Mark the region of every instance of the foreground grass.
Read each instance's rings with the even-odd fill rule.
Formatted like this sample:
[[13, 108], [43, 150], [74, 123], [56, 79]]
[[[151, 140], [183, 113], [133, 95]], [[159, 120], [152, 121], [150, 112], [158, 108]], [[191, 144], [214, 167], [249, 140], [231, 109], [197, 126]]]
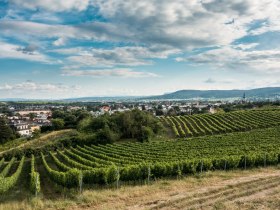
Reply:
[[125, 209], [184, 209], [190, 207], [194, 209], [280, 209], [280, 167], [270, 167], [259, 169], [230, 171], [226, 172], [222, 171], [208, 172], [201, 175], [191, 176], [180, 179], [169, 180], [165, 179], [154, 181], [151, 185], [133, 186], [122, 186], [118, 189], [96, 189], [84, 190], [81, 194], [74, 190], [63, 193], [55, 198], [47, 198], [42, 192], [36, 199], [27, 193], [25, 197], [18, 198], [14, 197], [1, 200], [0, 209], [22, 209], [26, 210], [33, 209]]

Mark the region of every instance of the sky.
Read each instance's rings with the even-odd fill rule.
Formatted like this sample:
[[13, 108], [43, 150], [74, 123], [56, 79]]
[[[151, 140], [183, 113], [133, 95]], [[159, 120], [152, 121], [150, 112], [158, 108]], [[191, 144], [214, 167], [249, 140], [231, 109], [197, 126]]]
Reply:
[[162, 94], [184, 89], [247, 89], [280, 86], [280, 0], [160, 0], [58, 0], [0, 0], [0, 98], [52, 99], [93, 96], [138, 96]]

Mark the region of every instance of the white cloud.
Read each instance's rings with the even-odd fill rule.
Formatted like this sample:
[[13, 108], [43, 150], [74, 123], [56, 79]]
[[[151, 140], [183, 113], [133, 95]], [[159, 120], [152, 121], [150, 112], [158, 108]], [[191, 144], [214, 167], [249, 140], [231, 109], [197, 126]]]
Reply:
[[264, 78], [266, 79], [253, 80], [248, 82], [248, 84], [246, 84], [246, 88], [250, 89], [251, 88], [269, 87], [279, 87], [280, 85], [280, 79], [276, 78]]
[[90, 23], [85, 23], [78, 25], [49, 24], [45, 23], [41, 23], [23, 20], [20, 20], [0, 19], [0, 36], [13, 37], [19, 40], [26, 41], [38, 41], [51, 38], [61, 39], [72, 39], [92, 41], [119, 41], [123, 39], [121, 38], [126, 38], [123, 32], [119, 31], [118, 26], [113, 25], [109, 23], [96, 22]]
[[223, 46], [223, 47], [195, 55], [184, 58], [180, 57], [175, 60], [179, 62], [186, 61], [192, 63], [204, 65], [208, 65], [218, 69], [229, 69], [239, 71], [256, 71], [262, 73], [268, 74], [279, 73], [280, 71], [280, 50], [276, 49], [272, 50], [258, 50], [250, 49], [250, 46], [246, 47], [242, 46], [243, 47], [233, 46]]
[[[152, 46], [159, 44], [167, 45], [177, 49], [190, 49], [209, 46], [226, 45], [230, 44], [235, 40], [250, 34], [257, 34], [266, 32], [270, 30], [280, 30], [280, 4], [278, 0], [264, 0], [260, 1], [242, 0], [229, 1], [211, 0], [204, 0], [200, 1], [194, 0], [187, 1], [181, 0], [172, 1], [168, 0], [144, 0], [140, 1], [130, 0], [125, 1], [121, 0], [96, 0], [91, 3], [99, 9], [99, 14], [107, 20], [106, 22], [88, 22], [74, 26], [56, 25], [48, 25], [22, 21], [18, 23], [12, 22], [4, 22], [0, 23], [2, 33], [7, 33], [16, 37], [15, 31], [19, 31], [24, 34], [39, 37], [61, 37], [77, 39], [85, 39], [132, 42]], [[36, 8], [36, 6], [50, 8], [61, 8], [61, 10], [75, 8], [80, 9], [85, 8], [89, 1], [81, 1], [75, 0], [61, 1], [49, 0], [45, 1], [39, 0], [13, 0], [13, 2], [29, 8]], [[251, 30], [251, 24], [259, 20], [266, 20], [266, 24]], [[26, 27], [30, 30], [21, 30]]]
[[234, 79], [226, 79], [220, 80], [214, 79], [210, 77], [209, 79], [208, 77], [208, 79], [204, 81], [204, 83], [213, 84], [219, 84], [217, 83], [224, 84], [231, 84], [237, 81]]
[[16, 37], [20, 39], [27, 36], [43, 38], [44, 37], [51, 38], [58, 37], [64, 37], [64, 35], [68, 35], [65, 37], [69, 37], [73, 38], [78, 37], [78, 31], [75, 30], [72, 26], [58, 25], [52, 25], [27, 21], [7, 20], [0, 20], [0, 27], [1, 29], [0, 34], [4, 34], [3, 35]]
[[33, 10], [42, 9], [43, 9], [56, 12], [68, 11], [75, 10], [80, 11], [84, 10], [88, 7], [89, 1], [90, 0], [23, 0], [25, 1], [19, 0], [9, 0], [9, 3], [17, 5], [17, 6]]
[[53, 43], [54, 46], [61, 46], [65, 45], [66, 41], [66, 39], [62, 37], [59, 38], [55, 41]]
[[[174, 47], [185, 49], [200, 47], [219, 45], [226, 45], [231, 43], [235, 40], [248, 34], [248, 30], [252, 21], [268, 19], [268, 26], [267, 30], [274, 25], [279, 25], [280, 4], [278, 0], [265, 0], [261, 1], [241, 0], [230, 1], [210, 0], [204, 0], [200, 1], [192, 0], [187, 2], [183, 0], [172, 1], [168, 0], [145, 0], [139, 1], [129, 0], [125, 1], [119, 0], [97, 0], [93, 2], [100, 10], [100, 14], [110, 21], [118, 26], [118, 28], [125, 33], [128, 32], [134, 35], [129, 38], [138, 42], [142, 42], [147, 44], [164, 43]], [[231, 22], [233, 24], [225, 24]]]
[[26, 47], [10, 44], [3, 42], [0, 41], [0, 59], [2, 58], [6, 58], [19, 59], [33, 61], [45, 63], [51, 63], [53, 62], [51, 59], [44, 55], [36, 51], [36, 49], [34, 46], [30, 45]]
[[60, 84], [42, 83], [36, 83], [32, 81], [27, 81], [25, 82], [24, 82], [16, 84], [8, 84], [0, 85], [0, 91], [17, 91], [26, 93], [26, 91], [37, 92], [66, 92], [71, 90], [75, 91], [74, 90], [80, 89], [76, 86], [71, 86]]
[[51, 23], [60, 23], [62, 22], [61, 18], [60, 18], [51, 12], [47, 12], [39, 11], [37, 12], [30, 17], [30, 20], [33, 21], [38, 21], [42, 22], [40, 21]]
[[[0, 20], [0, 35], [7, 37], [15, 37], [20, 40], [35, 40], [52, 43], [46, 46], [52, 45], [57, 47], [65, 45], [73, 39], [95, 42], [99, 41], [122, 42], [135, 45], [138, 47], [121, 47], [110, 49], [86, 49], [81, 47], [74, 49], [57, 49], [56, 52], [66, 55], [66, 62], [70, 65], [74, 65], [78, 68], [85, 66], [102, 67], [136, 66], [153, 64], [155, 58], [164, 59], [180, 52], [187, 51], [197, 48], [212, 47], [219, 47], [221, 48], [187, 58], [181, 57], [176, 58], [177, 61], [188, 61], [199, 64], [206, 63], [218, 68], [243, 69], [248, 69], [260, 71], [279, 72], [278, 50], [250, 51], [258, 44], [233, 46], [234, 41], [249, 35], [257, 35], [271, 31], [280, 31], [280, 0], [264, 0], [260, 1], [244, 0], [225, 1], [217, 0], [192, 0], [188, 1], [184, 0], [144, 0], [140, 1], [130, 0], [83, 0], [69, 0], [65, 1], [47, 0], [9, 0], [14, 5], [34, 10], [42, 10], [44, 14], [55, 12], [70, 11], [74, 10], [81, 11], [85, 10], [89, 5], [98, 8], [98, 14], [107, 21], [102, 22], [92, 21], [75, 25], [49, 24], [38, 23], [29, 21]], [[19, 19], [18, 14], [10, 11], [10, 16]], [[255, 22], [263, 22], [259, 25], [254, 26]], [[56, 16], [52, 16], [56, 19], [52, 22], [57, 23]], [[39, 17], [34, 16], [35, 20]]]
[[152, 77], [157, 77], [157, 75], [153, 73], [147, 72], [134, 71], [131, 69], [124, 68], [121, 68], [117, 69], [109, 69], [89, 70], [63, 70], [62, 73], [63, 76], [83, 76], [102, 77], [116, 77], [133, 78]]
[[208, 78], [208, 79], [203, 82], [205, 83], [216, 83], [217, 81], [212, 78]]
[[52, 50], [49, 52], [55, 52], [60, 54], [69, 55], [68, 60], [69, 61], [78, 65], [86, 66], [111, 67], [120, 65], [125, 66], [132, 66], [147, 65], [152, 64], [151, 59], [155, 58], [160, 59], [165, 59], [170, 55], [180, 53], [180, 50], [171, 48], [166, 46], [157, 45], [152, 47], [141, 47], [137, 46], [125, 47], [118, 47], [111, 49], [77, 48], [71, 48]]

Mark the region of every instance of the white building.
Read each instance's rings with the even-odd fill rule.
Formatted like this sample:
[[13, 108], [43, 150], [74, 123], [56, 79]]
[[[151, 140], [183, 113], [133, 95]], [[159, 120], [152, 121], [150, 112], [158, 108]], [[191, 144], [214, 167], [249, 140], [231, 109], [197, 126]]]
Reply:
[[22, 136], [28, 136], [32, 135], [32, 131], [30, 129], [28, 124], [20, 121], [19, 119], [18, 121], [17, 121], [12, 122], [11, 126], [14, 128], [16, 132], [20, 134]]
[[210, 107], [209, 111], [211, 114], [215, 114], [217, 111], [214, 107]]

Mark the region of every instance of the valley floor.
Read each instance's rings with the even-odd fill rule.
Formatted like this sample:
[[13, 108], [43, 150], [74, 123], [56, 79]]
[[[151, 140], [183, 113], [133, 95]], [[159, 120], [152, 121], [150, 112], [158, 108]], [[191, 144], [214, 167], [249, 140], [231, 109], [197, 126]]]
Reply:
[[41, 195], [37, 198], [23, 198], [19, 199], [13, 198], [1, 200], [0, 209], [26, 209], [66, 209], [77, 210], [81, 209], [85, 210], [90, 209], [144, 209], [235, 209], [280, 209], [280, 167], [268, 167], [248, 170], [238, 170], [226, 172], [222, 171], [208, 172], [201, 175], [184, 177], [178, 180], [157, 180], [150, 185], [134, 186], [121, 186], [120, 189], [84, 190], [81, 195], [75, 191], [66, 194], [55, 199]]

